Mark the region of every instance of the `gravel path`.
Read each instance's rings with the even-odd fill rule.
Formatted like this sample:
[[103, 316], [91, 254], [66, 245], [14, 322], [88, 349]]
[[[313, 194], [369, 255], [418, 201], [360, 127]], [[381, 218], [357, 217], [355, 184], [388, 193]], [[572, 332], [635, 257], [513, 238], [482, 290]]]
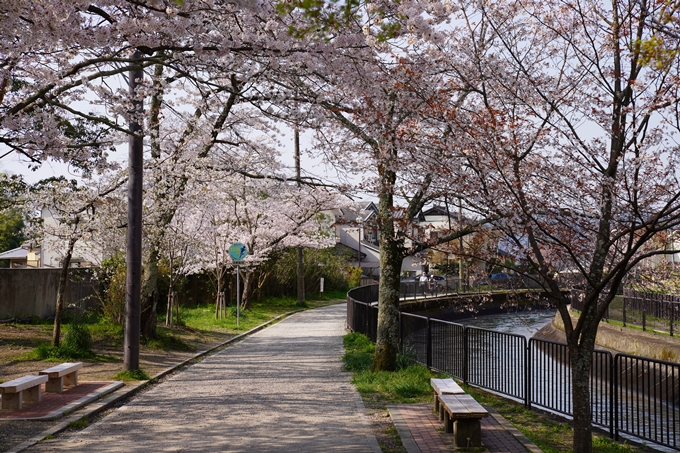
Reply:
[[369, 425], [360, 397], [350, 383], [350, 374], [341, 372], [342, 341], [345, 305], [336, 305], [297, 314], [238, 343], [174, 376], [100, 421], [70, 438], [59, 438], [38, 444], [27, 451], [34, 452], [118, 452], [122, 451], [205, 452], [340, 452], [347, 453], [376, 451], [375, 438], [369, 435]]

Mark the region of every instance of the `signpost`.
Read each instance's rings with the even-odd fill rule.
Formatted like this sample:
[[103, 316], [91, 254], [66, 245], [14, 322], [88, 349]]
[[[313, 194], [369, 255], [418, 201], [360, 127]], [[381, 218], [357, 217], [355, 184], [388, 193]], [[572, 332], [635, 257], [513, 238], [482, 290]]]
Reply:
[[237, 242], [232, 244], [229, 248], [229, 254], [237, 268], [237, 327], [241, 326], [240, 325], [240, 305], [241, 301], [240, 290], [240, 265], [248, 253], [247, 247], [241, 242]]

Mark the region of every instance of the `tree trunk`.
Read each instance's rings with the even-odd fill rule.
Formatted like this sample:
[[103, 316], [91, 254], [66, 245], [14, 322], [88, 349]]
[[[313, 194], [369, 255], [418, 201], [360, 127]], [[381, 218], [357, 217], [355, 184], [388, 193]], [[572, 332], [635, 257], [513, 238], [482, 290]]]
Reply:
[[56, 302], [56, 307], [52, 338], [52, 346], [55, 347], [59, 346], [60, 342], [61, 319], [63, 311], [65, 287], [66, 287], [70, 263], [74, 247], [77, 240], [74, 236], [69, 241], [68, 249], [63, 260], [58, 286]]
[[581, 346], [575, 351], [570, 351], [572, 370], [572, 380], [573, 420], [573, 452], [588, 453], [592, 452], [592, 413], [590, 393], [590, 377], [592, 354], [592, 350], [588, 351], [586, 347]]
[[590, 380], [595, 341], [599, 320], [597, 316], [597, 305], [598, 295], [592, 294], [588, 296], [590, 303], [586, 303], [579, 324], [581, 325], [580, 330], [576, 328], [567, 334], [567, 340], [571, 364], [572, 378], [573, 424], [574, 431], [573, 438], [573, 451], [581, 453], [591, 453], [593, 448], [592, 441], [592, 408], [590, 390]]
[[157, 338], [157, 318], [156, 314], [158, 302], [158, 277], [159, 271], [158, 267], [159, 251], [155, 245], [152, 245], [143, 271], [143, 275], [141, 299], [141, 316], [142, 336], [148, 339], [153, 339]]
[[241, 304], [241, 310], [245, 310], [250, 308], [252, 297], [253, 289], [254, 275], [252, 271], [242, 272], [242, 279], [241, 283], [242, 287]]
[[[403, 259], [403, 253], [396, 238], [392, 210], [394, 200], [390, 189], [381, 191], [379, 199], [378, 221], [381, 228], [380, 243], [380, 268], [377, 335], [374, 361], [372, 367], [374, 371], [394, 371], [396, 367], [396, 360], [399, 347], [399, 290], [401, 266]], [[393, 184], [395, 176], [392, 172], [386, 171], [387, 175], [383, 177], [383, 186]]]
[[[216, 271], [217, 277], [217, 290], [215, 302], [216, 306], [215, 311], [215, 319], [219, 319], [221, 315], [220, 310], [220, 296], [224, 290], [224, 273], [222, 269], [218, 263], [218, 267]], [[226, 300], [225, 303], [226, 306]]]

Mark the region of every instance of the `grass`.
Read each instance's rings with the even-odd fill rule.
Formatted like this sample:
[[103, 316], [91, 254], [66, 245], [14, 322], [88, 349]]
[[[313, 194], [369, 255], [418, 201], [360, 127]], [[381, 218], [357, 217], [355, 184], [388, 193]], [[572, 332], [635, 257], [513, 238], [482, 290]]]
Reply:
[[[305, 308], [314, 308], [335, 302], [345, 297], [343, 290], [330, 293], [325, 293], [317, 300], [307, 301], [304, 307], [297, 306], [297, 298], [287, 297], [268, 298], [253, 302], [251, 309], [241, 312], [240, 326], [236, 326], [235, 306], [228, 307], [228, 317], [215, 320], [215, 305], [206, 305], [195, 307], [181, 307], [180, 327], [176, 328], [163, 327], [164, 319], [159, 317], [157, 330], [158, 338], [144, 341], [143, 346], [149, 349], [168, 351], [194, 351], [196, 347], [181, 338], [181, 329], [189, 329], [201, 333], [214, 332], [241, 333], [285, 313]], [[65, 316], [61, 326], [65, 333], [59, 347], [54, 347], [45, 340], [31, 340], [33, 350], [12, 356], [12, 360], [21, 361], [29, 361], [40, 360], [48, 362], [55, 362], [67, 360], [83, 360], [109, 362], [117, 360], [115, 356], [96, 354], [93, 350], [100, 346], [112, 348], [122, 347], [124, 335], [123, 327], [94, 314], [81, 314], [75, 320]], [[85, 347], [76, 347], [65, 340], [69, 330], [81, 329], [84, 325], [89, 333], [92, 341]], [[52, 331], [53, 321], [33, 317], [28, 324], [39, 328], [41, 335], [47, 336]]]
[[240, 311], [240, 325], [237, 327], [235, 306], [228, 306], [226, 317], [215, 320], [215, 305], [211, 304], [194, 307], [182, 307], [180, 311], [181, 324], [191, 328], [203, 331], [219, 330], [224, 331], [244, 332], [282, 314], [292, 311], [308, 308], [315, 308], [326, 305], [339, 299], [333, 296], [346, 297], [345, 292], [335, 292], [331, 295], [327, 294], [320, 300], [306, 301], [304, 306], [297, 305], [297, 299], [292, 297], [275, 297], [265, 298], [260, 301], [254, 301], [249, 309]]
[[135, 370], [125, 370], [118, 373], [114, 376], [114, 380], [127, 381], [138, 381], [149, 380], [150, 376], [147, 373], [140, 369]]
[[[402, 365], [396, 372], [372, 372], [370, 368], [375, 348], [372, 342], [363, 334], [351, 333], [344, 336], [345, 352], [343, 357], [344, 369], [354, 373], [352, 381], [366, 402], [383, 407], [391, 404], [431, 402], [432, 390], [428, 381], [433, 377], [447, 377], [435, 373], [420, 365], [408, 365], [408, 358], [402, 357], [399, 361]], [[573, 429], [567, 420], [539, 411], [527, 408], [522, 404], [466, 385], [465, 390], [483, 405], [491, 406], [540, 448], [545, 453], [567, 453], [572, 452]], [[595, 432], [593, 436], [593, 452], [598, 453], [625, 453], [645, 451], [649, 450], [624, 443], [614, 442], [606, 435]]]
[[71, 422], [68, 425], [69, 428], [79, 429], [83, 429], [89, 426], [89, 422], [88, 422], [86, 417], [83, 417], [79, 419]]
[[413, 364], [403, 358], [399, 359], [400, 365], [398, 371], [392, 372], [379, 371], [375, 372], [370, 370], [373, 361], [374, 347], [373, 343], [364, 335], [356, 333], [346, 334], [343, 340], [345, 345], [346, 352], [343, 357], [344, 365], [343, 369], [354, 373], [352, 381], [363, 398], [381, 401], [385, 407], [388, 404], [414, 403], [427, 401], [431, 400], [432, 391], [428, 379], [439, 376], [421, 365]]

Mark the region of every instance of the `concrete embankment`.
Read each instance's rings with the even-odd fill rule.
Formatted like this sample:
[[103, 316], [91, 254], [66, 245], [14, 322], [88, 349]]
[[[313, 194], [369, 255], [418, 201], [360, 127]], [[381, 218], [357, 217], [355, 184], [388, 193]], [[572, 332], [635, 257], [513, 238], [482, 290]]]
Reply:
[[[610, 350], [613, 354], [622, 353], [661, 360], [680, 363], [680, 337], [671, 337], [619, 326], [602, 322], [599, 326], [596, 341], [597, 345], [602, 348]], [[561, 316], [557, 313], [554, 320], [534, 335], [535, 338], [561, 342], [566, 342], [563, 322]], [[572, 313], [572, 320], [574, 324], [579, 320]]]

